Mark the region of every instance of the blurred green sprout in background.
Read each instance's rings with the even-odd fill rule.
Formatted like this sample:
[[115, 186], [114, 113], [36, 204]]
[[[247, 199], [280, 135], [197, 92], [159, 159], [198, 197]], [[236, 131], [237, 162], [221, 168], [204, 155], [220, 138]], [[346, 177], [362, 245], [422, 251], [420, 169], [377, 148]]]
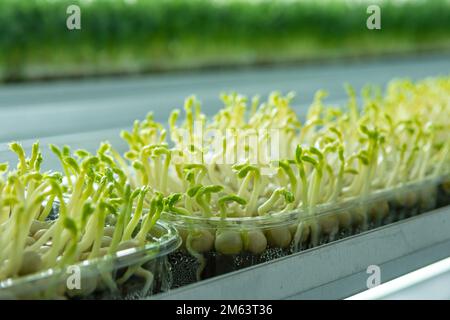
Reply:
[[[127, 74], [211, 67], [219, 67], [327, 60], [386, 54], [399, 54], [428, 51], [450, 51], [450, 0], [444, 0], [363, 1], [351, 0], [277, 0], [108, 0], [0, 0], [0, 81], [13, 81], [112, 74]], [[367, 8], [372, 3], [381, 7], [381, 30], [370, 30], [365, 26], [368, 17]], [[67, 30], [67, 6], [77, 4], [81, 10], [81, 30]]]

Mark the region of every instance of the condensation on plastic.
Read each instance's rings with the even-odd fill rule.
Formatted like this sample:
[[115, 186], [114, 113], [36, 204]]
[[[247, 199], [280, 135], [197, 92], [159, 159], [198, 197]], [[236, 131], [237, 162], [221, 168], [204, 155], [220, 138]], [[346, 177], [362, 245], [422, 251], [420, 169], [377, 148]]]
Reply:
[[4, 280], [0, 282], [0, 299], [136, 299], [167, 290], [172, 286], [172, 277], [167, 255], [180, 247], [181, 241], [174, 227], [164, 222], [158, 222], [148, 237], [151, 242], [140, 248], [133, 248], [121, 251], [116, 254], [86, 261], [61, 269], [50, 269], [34, 274], [18, 278]]
[[[177, 228], [183, 240], [183, 245], [175, 252], [169, 255], [169, 260], [172, 266], [173, 274], [173, 287], [179, 287], [190, 283], [282, 257], [294, 253], [312, 248], [370, 230], [445, 206], [450, 204], [450, 177], [430, 178], [421, 181], [407, 184], [387, 190], [376, 191], [365, 198], [354, 198], [330, 205], [318, 205], [313, 214], [308, 216], [307, 212], [301, 210], [285, 213], [254, 217], [234, 218], [228, 218], [224, 220], [219, 217], [206, 218], [195, 216], [183, 216], [172, 213], [165, 213], [162, 218], [171, 223]], [[199, 261], [198, 257], [192, 256], [186, 248], [186, 235], [205, 230], [215, 236], [218, 230], [239, 232], [241, 235], [256, 230], [263, 232], [268, 242], [266, 249], [260, 254], [253, 254], [243, 249], [237, 254], [224, 254], [213, 248], [201, 254], [203, 261]], [[282, 235], [284, 244], [279, 246], [276, 241], [270, 241], [274, 234]]]

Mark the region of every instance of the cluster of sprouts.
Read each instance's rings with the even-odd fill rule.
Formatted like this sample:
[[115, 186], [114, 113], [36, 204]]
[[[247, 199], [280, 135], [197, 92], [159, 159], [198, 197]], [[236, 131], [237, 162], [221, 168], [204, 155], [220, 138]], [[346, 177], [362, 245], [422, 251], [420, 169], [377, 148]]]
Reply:
[[[293, 93], [286, 96], [274, 91], [263, 104], [257, 96], [249, 102], [247, 98], [235, 93], [221, 96], [224, 106], [211, 120], [201, 112], [200, 103], [193, 97], [187, 98], [184, 108], [184, 119], [180, 119], [181, 110], [174, 110], [169, 119], [168, 130], [149, 115], [143, 122], [136, 121], [132, 131], [122, 133], [130, 148], [120, 163], [127, 162], [133, 186], [148, 186], [171, 198], [164, 209], [176, 214], [209, 217], [254, 217], [300, 209], [303, 215], [313, 215], [318, 205], [335, 203], [349, 198], [364, 197], [375, 191], [387, 189], [431, 176], [440, 176], [449, 172], [449, 156], [450, 78], [436, 78], [414, 83], [407, 80], [398, 80], [390, 83], [384, 96], [376, 87], [365, 87], [359, 102], [352, 87], [347, 87], [349, 99], [346, 109], [323, 105], [324, 92], [319, 90], [304, 120], [300, 120], [291, 104]], [[277, 147], [276, 157], [272, 158], [271, 149]]]
[[[9, 170], [7, 163], [0, 165], [0, 280], [21, 276], [52, 268], [64, 267], [82, 261], [110, 255], [122, 250], [143, 246], [150, 240], [148, 235], [162, 212], [164, 199], [159, 192], [150, 192], [149, 187], [132, 188], [125, 173], [115, 163], [109, 153], [114, 152], [109, 144], [102, 144], [95, 155], [83, 150], [77, 150], [72, 154], [69, 147], [60, 148], [50, 144], [51, 149], [60, 160], [64, 172], [41, 172], [42, 157], [38, 142], [33, 145], [31, 154], [28, 158], [20, 144], [11, 142], [10, 149], [18, 155], [18, 168]], [[129, 269], [119, 282], [125, 281], [133, 274], [140, 275], [150, 281], [152, 277], [151, 273], [138, 266], [135, 270]]]

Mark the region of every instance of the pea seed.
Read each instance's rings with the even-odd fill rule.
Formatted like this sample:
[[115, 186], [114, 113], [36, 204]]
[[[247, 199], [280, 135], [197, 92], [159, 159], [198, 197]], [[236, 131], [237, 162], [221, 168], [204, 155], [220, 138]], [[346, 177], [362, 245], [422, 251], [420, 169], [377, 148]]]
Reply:
[[37, 220], [33, 220], [31, 225], [30, 228], [30, 235], [34, 235], [38, 230], [44, 229], [48, 229], [49, 224], [46, 222]]
[[277, 227], [279, 228], [274, 228], [269, 230], [267, 233], [267, 237], [269, 245], [273, 247], [287, 248], [290, 245], [292, 238], [290, 233], [288, 227]]
[[319, 222], [322, 233], [329, 235], [334, 235], [338, 233], [339, 229], [339, 219], [337, 218], [337, 214], [329, 214], [325, 216], [324, 216], [319, 219]]
[[262, 232], [258, 230], [256, 230], [248, 232], [247, 237], [248, 237], [248, 241], [245, 249], [250, 252], [254, 254], [259, 254], [266, 250], [267, 244], [267, 240], [263, 233], [264, 232]]
[[370, 207], [369, 212], [369, 216], [372, 222], [373, 221], [380, 220], [387, 216], [389, 213], [389, 205], [387, 201], [380, 201]]
[[192, 249], [199, 253], [202, 253], [207, 252], [212, 250], [214, 242], [214, 237], [209, 231], [205, 230], [201, 230], [188, 234], [186, 242], [190, 242]]
[[356, 208], [351, 211], [352, 219], [352, 224], [353, 228], [358, 227], [364, 225], [365, 221], [364, 209], [362, 208]]
[[410, 208], [414, 206], [417, 200], [417, 196], [415, 192], [407, 192], [405, 193], [400, 194], [395, 198], [397, 199], [397, 203], [404, 207]]
[[234, 231], [222, 231], [217, 234], [215, 242], [215, 250], [221, 253], [230, 255], [237, 254], [241, 252], [243, 248], [243, 244], [240, 232]]
[[112, 238], [109, 236], [103, 236], [102, 238], [101, 247], [109, 247], [112, 241]]
[[108, 226], [104, 228], [104, 234], [105, 236], [112, 237], [114, 233], [115, 228], [112, 226]]
[[344, 229], [350, 229], [352, 226], [352, 216], [349, 211], [338, 212], [337, 216], [339, 223], [339, 228]]
[[40, 254], [34, 251], [24, 251], [22, 259], [22, 263], [18, 273], [20, 275], [25, 275], [34, 273], [38, 271], [42, 266], [42, 260]]
[[35, 239], [32, 237], [28, 236], [26, 240], [26, 246], [29, 246], [35, 243]]

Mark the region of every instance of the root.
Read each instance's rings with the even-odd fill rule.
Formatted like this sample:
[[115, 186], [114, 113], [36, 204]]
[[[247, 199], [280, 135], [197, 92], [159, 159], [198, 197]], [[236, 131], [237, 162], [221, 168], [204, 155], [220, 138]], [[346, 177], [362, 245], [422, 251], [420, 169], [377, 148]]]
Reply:
[[186, 241], [186, 248], [191, 255], [195, 258], [196, 258], [200, 265], [199, 266], [197, 269], [196, 274], [196, 280], [199, 281], [201, 280], [201, 275], [203, 271], [206, 266], [206, 260], [203, 255], [193, 249], [191, 245], [190, 241]]

